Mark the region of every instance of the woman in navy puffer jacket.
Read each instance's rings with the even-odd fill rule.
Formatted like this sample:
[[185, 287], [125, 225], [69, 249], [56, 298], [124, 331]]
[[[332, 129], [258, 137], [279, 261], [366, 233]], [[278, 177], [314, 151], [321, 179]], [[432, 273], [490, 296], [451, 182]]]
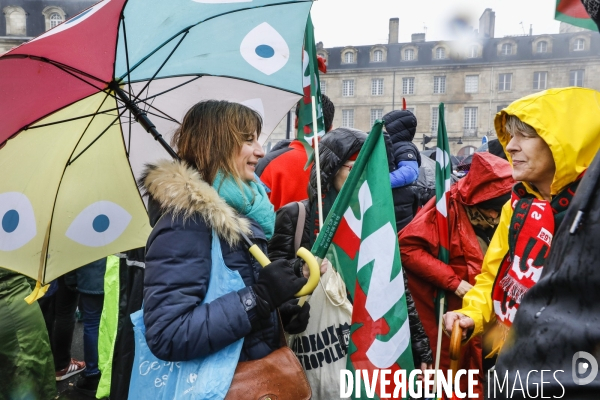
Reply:
[[[148, 346], [158, 358], [171, 361], [185, 361], [213, 353], [244, 337], [240, 361], [260, 359], [280, 347], [276, 308], [293, 297], [307, 281], [296, 276], [286, 260], [277, 260], [263, 269], [240, 241], [240, 231], [244, 233], [265, 252], [267, 241], [273, 233], [275, 214], [263, 188], [255, 179], [254, 168], [264, 153], [257, 139], [262, 123], [260, 116], [252, 110], [240, 104], [223, 101], [205, 101], [197, 104], [189, 110], [173, 139], [181, 161], [164, 161], [149, 167], [141, 181], [150, 197], [150, 212], [154, 228], [147, 242], [144, 290], [144, 320]], [[219, 237], [225, 264], [230, 269], [239, 273], [246, 287], [229, 293], [206, 304], [201, 304], [206, 295], [211, 271], [211, 243], [213, 232]]]

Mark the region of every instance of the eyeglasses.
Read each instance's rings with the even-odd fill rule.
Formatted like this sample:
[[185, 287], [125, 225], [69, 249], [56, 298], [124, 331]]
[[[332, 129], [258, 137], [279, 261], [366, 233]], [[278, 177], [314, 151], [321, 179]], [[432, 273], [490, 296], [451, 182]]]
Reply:
[[351, 165], [343, 164], [342, 167], [345, 167], [349, 169], [349, 171], [351, 171], [353, 167], [353, 165]]

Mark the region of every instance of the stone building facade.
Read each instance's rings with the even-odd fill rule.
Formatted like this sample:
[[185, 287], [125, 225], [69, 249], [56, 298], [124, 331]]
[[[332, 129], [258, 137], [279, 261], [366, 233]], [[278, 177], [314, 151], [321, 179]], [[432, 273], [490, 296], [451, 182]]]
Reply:
[[54, 0], [42, 1], [20, 0], [4, 0], [1, 6], [4, 18], [0, 18], [0, 54], [3, 54], [12, 48], [25, 42], [43, 33], [49, 29], [59, 24], [98, 2], [97, 0]]
[[[390, 19], [389, 39], [387, 44], [325, 48], [319, 43], [318, 54], [327, 59], [328, 73], [321, 76], [322, 92], [330, 97], [337, 109], [333, 127], [346, 126], [369, 131], [373, 121], [388, 112], [402, 107], [402, 98], [406, 99], [407, 107], [415, 112], [419, 122], [415, 142], [422, 142], [424, 137], [434, 138], [427, 146], [434, 146], [437, 129], [437, 107], [441, 101], [446, 105], [445, 119], [453, 154], [466, 155], [480, 145], [483, 136], [494, 137], [493, 118], [497, 111], [520, 97], [548, 88], [570, 86], [581, 86], [600, 90], [600, 34], [562, 23], [559, 34], [513, 36], [501, 38], [494, 38], [495, 13], [487, 8], [479, 20], [479, 28], [469, 40], [461, 42], [443, 41], [427, 42], [424, 33], [413, 34], [411, 42], [398, 44], [399, 18]], [[2, 2], [4, 18], [0, 18], [0, 54], [42, 33], [95, 4], [98, 0], [7, 0]], [[293, 138], [293, 116], [282, 121], [265, 144], [266, 150], [289, 133]]]
[[513, 36], [494, 38], [495, 14], [488, 8], [481, 17], [479, 28], [469, 40], [461, 42], [443, 41], [427, 42], [424, 34], [414, 34], [410, 43], [397, 43], [398, 19], [390, 19], [390, 40], [388, 44], [326, 48], [318, 45], [318, 54], [327, 59], [328, 73], [321, 76], [322, 91], [329, 96], [336, 106], [335, 126], [346, 126], [368, 131], [375, 120], [391, 110], [400, 109], [404, 97], [408, 108], [415, 112], [418, 120], [418, 127], [415, 140], [421, 147], [424, 136], [433, 137], [428, 147], [434, 146], [437, 130], [439, 102], [445, 103], [445, 118], [452, 154], [466, 155], [482, 144], [482, 137], [495, 138], [493, 119], [498, 111], [516, 99], [548, 88], [572, 86], [581, 86], [600, 90], [600, 33], [587, 30], [577, 29], [569, 33]]

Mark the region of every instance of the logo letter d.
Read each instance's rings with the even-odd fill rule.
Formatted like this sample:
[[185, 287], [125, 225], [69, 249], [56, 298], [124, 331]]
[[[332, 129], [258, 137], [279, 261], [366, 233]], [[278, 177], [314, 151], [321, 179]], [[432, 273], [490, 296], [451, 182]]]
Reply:
[[[586, 385], [592, 382], [596, 377], [598, 373], [598, 363], [595, 358], [591, 354], [584, 351], [579, 351], [573, 355], [572, 362], [572, 377], [575, 384], [580, 385]], [[581, 374], [586, 372], [589, 364], [591, 366], [591, 370], [589, 374], [586, 378], [579, 378], [577, 373]], [[589, 363], [581, 364], [577, 369], [577, 359], [584, 359]]]

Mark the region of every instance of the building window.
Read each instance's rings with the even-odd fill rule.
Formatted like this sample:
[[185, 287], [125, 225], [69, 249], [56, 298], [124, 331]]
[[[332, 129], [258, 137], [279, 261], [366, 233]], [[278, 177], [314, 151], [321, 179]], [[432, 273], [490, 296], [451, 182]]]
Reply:
[[383, 115], [383, 109], [371, 109], [370, 116], [370, 126], [373, 126], [376, 120], [381, 119], [382, 119]]
[[478, 75], [466, 75], [465, 78], [465, 93], [478, 93]]
[[381, 50], [375, 50], [373, 53], [373, 62], [382, 62], [383, 60], [383, 51]]
[[434, 106], [431, 110], [431, 132], [437, 132], [438, 130], [439, 116], [439, 108]]
[[509, 74], [499, 74], [498, 89], [498, 91], [509, 91], [511, 90], [512, 78], [512, 73], [507, 73]]
[[51, 14], [49, 19], [50, 21], [50, 28], [53, 28], [63, 22], [63, 20], [61, 16], [57, 13], [52, 13], [54, 14]]
[[343, 80], [342, 83], [342, 96], [345, 97], [353, 97], [354, 95], [354, 81], [355, 80], [352, 79], [348, 80]]
[[472, 136], [476, 135], [477, 131], [477, 121], [478, 107], [465, 107], [464, 110], [465, 111], [464, 118], [464, 130], [466, 136]]
[[403, 78], [402, 81], [402, 94], [414, 94], [414, 85], [415, 79], [414, 77], [411, 77], [407, 78]]
[[583, 87], [584, 70], [571, 70], [570, 73], [570, 79], [569, 84], [570, 86], [574, 86]]
[[573, 50], [576, 51], [580, 51], [585, 50], [585, 43], [584, 39], [578, 38], [580, 39], [576, 39], [573, 43]]
[[411, 112], [412, 113], [416, 115], [415, 112], [415, 108], [413, 107], [407, 107], [406, 110]]
[[547, 42], [545, 41], [541, 41], [539, 42], [538, 42], [536, 47], [537, 51], [537, 53], [546, 53], [547, 51]]
[[404, 52], [404, 60], [406, 61], [410, 61], [414, 60], [414, 49], [406, 49]]
[[[432, 107], [431, 110], [431, 132], [435, 134], [438, 130], [439, 124], [439, 108], [437, 107]], [[444, 109], [444, 120], [446, 116], [446, 109]]]
[[446, 57], [445, 52], [445, 48], [441, 47], [436, 48], [435, 57], [437, 59], [445, 59]]
[[501, 54], [504, 55], [511, 55], [512, 53], [512, 44], [510, 43], [503, 43], [501, 49]]
[[57, 26], [66, 20], [66, 14], [62, 8], [54, 6], [48, 6], [43, 9], [42, 12], [45, 22], [45, 29], [46, 31]]
[[371, 95], [376, 96], [384, 95], [383, 94], [383, 78], [372, 79]]
[[468, 57], [471, 58], [477, 58], [478, 54], [478, 47], [477, 45], [474, 45], [470, 46]]
[[321, 94], [326, 94], [327, 90], [327, 82], [323, 80], [320, 81], [320, 86]]
[[6, 36], [26, 36], [26, 14], [24, 10], [20, 7], [14, 6], [8, 6], [3, 9], [5, 15], [6, 23]]
[[536, 90], [543, 90], [547, 89], [547, 73], [548, 72], [545, 71], [541, 72], [534, 72], [533, 83], [533, 89]]
[[354, 53], [351, 51], [349, 51], [344, 54], [344, 63], [353, 63], [355, 62]]
[[508, 104], [504, 104], [500, 105], [497, 105], [497, 113], [504, 109], [505, 108], [509, 107], [508, 106]]
[[433, 93], [436, 94], [444, 94], [446, 91], [446, 77], [444, 76], [434, 76], [434, 86]]
[[354, 128], [354, 110], [352, 109], [345, 109], [347, 110], [342, 110], [342, 127], [350, 128]]

